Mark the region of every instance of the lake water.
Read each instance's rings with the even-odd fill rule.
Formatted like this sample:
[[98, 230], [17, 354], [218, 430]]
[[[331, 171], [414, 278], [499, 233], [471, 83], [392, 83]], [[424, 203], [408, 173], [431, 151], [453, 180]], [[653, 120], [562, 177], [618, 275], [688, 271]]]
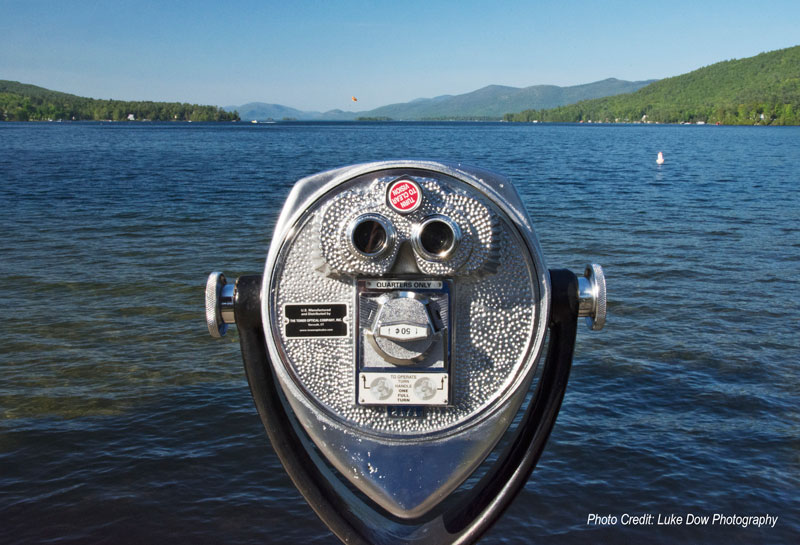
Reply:
[[[391, 158], [429, 158], [474, 164], [508, 175], [523, 195], [549, 266], [581, 271], [588, 261], [604, 265], [609, 289], [609, 318], [604, 332], [579, 331], [574, 366], [563, 407], [546, 450], [525, 490], [483, 543], [592, 543], [607, 542], [798, 543], [800, 530], [800, 128], [648, 126], [583, 126], [444, 123], [330, 124], [0, 124], [0, 256], [2, 331], [0, 338], [0, 543], [337, 543], [294, 489], [268, 444], [244, 378], [236, 333], [220, 341], [209, 338], [202, 313], [206, 274], [220, 268], [230, 277], [261, 272], [276, 216], [293, 182], [308, 174], [346, 164]], [[588, 514], [778, 515], [776, 527], [586, 525]], [[666, 164], [655, 165], [657, 151], [664, 151]]]

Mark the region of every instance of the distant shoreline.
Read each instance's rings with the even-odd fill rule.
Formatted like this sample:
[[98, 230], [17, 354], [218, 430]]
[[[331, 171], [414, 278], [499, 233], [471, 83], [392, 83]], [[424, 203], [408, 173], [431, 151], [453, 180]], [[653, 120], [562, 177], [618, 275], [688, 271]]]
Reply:
[[44, 124], [48, 125], [71, 124], [101, 124], [129, 126], [150, 124], [169, 125], [227, 125], [255, 126], [272, 125], [326, 125], [409, 124], [430, 125], [451, 124], [483, 124], [517, 126], [580, 126], [593, 127], [602, 126], [633, 127], [646, 126], [650, 127], [659, 126], [716, 127], [756, 127], [765, 128], [796, 127], [800, 125], [773, 125], [759, 124], [747, 125], [743, 124], [707, 123], [619, 122], [570, 122], [566, 121], [538, 122], [510, 122], [502, 120], [290, 120], [249, 122], [245, 121], [234, 121], [148, 120], [52, 120], [0, 121], [0, 126], [15, 124]]

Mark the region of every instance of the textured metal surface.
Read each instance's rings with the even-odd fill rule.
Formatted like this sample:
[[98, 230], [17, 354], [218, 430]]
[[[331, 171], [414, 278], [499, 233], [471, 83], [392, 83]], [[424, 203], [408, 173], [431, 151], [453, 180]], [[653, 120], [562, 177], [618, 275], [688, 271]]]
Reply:
[[[423, 189], [425, 199], [419, 209], [410, 215], [399, 215], [385, 205], [386, 188], [394, 176], [382, 176], [342, 188], [320, 207], [312, 210], [295, 229], [295, 237], [285, 242], [277, 261], [271, 288], [278, 312], [284, 304], [298, 302], [349, 303], [348, 328], [352, 331], [354, 282], [357, 276], [385, 274], [391, 271], [397, 248], [371, 260], [351, 250], [346, 227], [356, 217], [370, 213], [379, 213], [391, 221], [397, 233], [398, 244], [409, 240], [414, 225], [435, 214], [446, 215], [459, 225], [462, 239], [453, 257], [446, 262], [430, 262], [417, 255], [417, 264], [422, 274], [454, 277], [458, 294], [454, 319], [456, 325], [455, 352], [458, 370], [454, 377], [454, 394], [449, 407], [425, 413], [421, 418], [399, 419], [390, 417], [384, 408], [355, 406], [354, 339], [352, 335], [337, 339], [301, 340], [281, 337], [290, 374], [307, 393], [336, 419], [344, 420], [356, 428], [380, 433], [411, 434], [441, 431], [468, 419], [498, 400], [525, 369], [526, 357], [535, 338], [534, 326], [537, 311], [536, 274], [523, 241], [504, 217], [481, 195], [454, 184], [444, 184], [431, 177], [412, 177]], [[273, 311], [272, 322], [283, 318]]]
[[[315, 220], [319, 235], [319, 253], [313, 256], [314, 261], [320, 268], [321, 272], [346, 275], [380, 275], [388, 273], [392, 268], [402, 242], [411, 242], [414, 227], [430, 216], [440, 214], [449, 218], [461, 228], [461, 239], [452, 256], [445, 262], [432, 261], [417, 254], [415, 263], [422, 273], [441, 275], [467, 275], [478, 271], [491, 272], [496, 266], [497, 245], [492, 243], [497, 236], [496, 218], [482, 201], [459, 192], [448, 191], [433, 178], [421, 177], [414, 178], [422, 188], [424, 195], [423, 203], [412, 214], [399, 214], [385, 204], [386, 192], [389, 183], [395, 179], [392, 175], [373, 180], [332, 197], [332, 201]], [[356, 251], [349, 242], [350, 236], [349, 227], [358, 217], [370, 213], [378, 213], [391, 223], [396, 233], [395, 242], [377, 259], [367, 257]]]
[[[520, 197], [507, 179], [479, 169], [422, 161], [395, 161], [351, 166], [314, 175], [296, 183], [278, 221], [265, 268], [262, 314], [268, 350], [278, 381], [295, 416], [318, 449], [343, 476], [381, 506], [398, 517], [411, 518], [425, 514], [464, 481], [487, 456], [512, 421], [528, 391], [544, 341], [549, 311], [549, 274]], [[452, 352], [441, 351], [434, 345], [414, 367], [399, 366], [396, 377], [373, 365], [356, 374], [356, 346], [360, 325], [355, 322], [364, 309], [356, 303], [359, 285], [380, 289], [378, 284], [394, 279], [431, 280], [443, 291], [449, 299], [442, 299], [438, 310], [446, 309], [447, 333]], [[286, 336], [284, 308], [297, 303], [347, 306], [345, 337], [293, 338]], [[414, 228], [436, 213], [448, 217], [457, 225], [462, 237], [451, 255], [438, 262], [414, 251], [411, 239]], [[387, 219], [395, 233], [394, 243], [379, 255], [369, 256], [354, 250], [348, 227], [358, 216], [376, 213]], [[422, 202], [412, 213], [398, 214], [387, 203], [387, 185], [401, 177], [412, 180], [422, 189]], [[415, 387], [425, 377], [437, 389], [428, 406], [395, 407], [381, 404], [393, 400], [403, 405], [431, 394]], [[375, 380], [388, 377], [396, 387]], [[400, 388], [413, 392], [401, 400]], [[358, 380], [370, 387], [357, 389]]]

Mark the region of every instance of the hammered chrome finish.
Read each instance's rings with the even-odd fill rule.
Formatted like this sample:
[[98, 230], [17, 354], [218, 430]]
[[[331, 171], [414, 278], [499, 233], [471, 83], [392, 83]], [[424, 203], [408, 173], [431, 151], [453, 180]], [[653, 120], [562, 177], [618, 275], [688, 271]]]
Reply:
[[[398, 161], [358, 165], [315, 175], [298, 182], [290, 194], [275, 230], [264, 273], [262, 315], [269, 353], [279, 383], [300, 424], [327, 459], [355, 486], [397, 517], [412, 518], [424, 514], [464, 481], [488, 454], [506, 430], [528, 392], [544, 344], [550, 300], [549, 274], [521, 199], [508, 180], [485, 171], [426, 161]], [[452, 312], [455, 369], [451, 375], [452, 397], [446, 406], [418, 409], [413, 416], [398, 416], [388, 407], [357, 404], [355, 375], [356, 289], [358, 279], [390, 277], [413, 273], [415, 277], [452, 279], [456, 296]], [[348, 336], [294, 339], [286, 336], [284, 306], [297, 303], [347, 306], [344, 320]], [[447, 258], [436, 262], [412, 251], [412, 228], [434, 214], [449, 217], [459, 229], [460, 240]], [[396, 238], [393, 245], [378, 256], [365, 256], [353, 251], [348, 228], [357, 217], [376, 212], [392, 224]], [[425, 196], [418, 209], [408, 214], [398, 214], [385, 204], [387, 185], [403, 175], [417, 183]], [[417, 327], [422, 321], [409, 315], [407, 322]]]
[[[348, 191], [341, 191], [330, 197], [330, 202], [314, 217], [319, 241], [315, 245], [319, 255], [309, 256], [321, 270], [330, 271], [331, 275], [385, 275], [392, 269], [402, 243], [412, 241], [415, 227], [430, 216], [439, 215], [447, 217], [458, 228], [459, 242], [445, 261], [428, 259], [426, 255], [416, 255], [416, 265], [421, 273], [444, 276], [457, 274], [463, 276], [482, 270], [489, 271], [496, 263], [497, 245], [492, 242], [499, 236], [496, 216], [492, 214], [485, 201], [469, 197], [460, 192], [448, 191], [432, 177], [419, 177], [415, 180], [422, 188], [426, 198], [412, 214], [400, 214], [385, 205], [386, 186], [392, 181], [391, 175], [365, 181]], [[365, 256], [354, 249], [351, 241], [351, 226], [361, 216], [374, 214], [380, 209], [380, 217], [392, 224], [395, 242], [377, 257]]]
[[[487, 242], [498, 255], [499, 268], [495, 273], [476, 274], [489, 250], [471, 252], [459, 260], [458, 253], [467, 246], [466, 235], [449, 263], [430, 262], [431, 267], [441, 266], [442, 273], [430, 275], [437, 278], [447, 271], [456, 277], [455, 345], [459, 364], [453, 406], [441, 411], [430, 411], [422, 417], [410, 420], [395, 419], [379, 408], [354, 405], [354, 338], [295, 339], [287, 337], [282, 327], [276, 331], [285, 354], [286, 369], [305, 393], [318, 403], [322, 410], [362, 431], [384, 434], [417, 435], [443, 431], [480, 414], [500, 399], [525, 371], [527, 356], [535, 338], [533, 324], [539, 322], [534, 265], [526, 261], [524, 243], [511, 226], [494, 212], [495, 218], [490, 222], [499, 225]], [[354, 284], [346, 279], [360, 276], [364, 266], [360, 258], [339, 262], [339, 255], [333, 256], [339, 275], [325, 276], [308, 267], [309, 253], [320, 236], [323, 244], [347, 249], [347, 233], [334, 229], [319, 231], [315, 218], [329, 212], [312, 208], [305, 221], [295, 228], [294, 237], [286, 241], [272, 273], [274, 279], [266, 292], [276, 299], [269, 322], [279, 325], [284, 319], [280, 312], [284, 305], [298, 302], [348, 304], [347, 322], [349, 331], [355, 331]], [[382, 196], [393, 176], [383, 176], [350, 189], [344, 189], [332, 200], [344, 199], [362, 211], [369, 206], [381, 206], [381, 213], [393, 220], [399, 238], [410, 240], [413, 227], [423, 218], [434, 215], [443, 204], [427, 201], [413, 214], [391, 218]], [[416, 178], [427, 194], [447, 196], [452, 191], [432, 178]], [[467, 214], [462, 223], [462, 232], [473, 227]], [[480, 203], [480, 208], [490, 214], [488, 203]], [[480, 224], [485, 218], [478, 214], [474, 220]], [[378, 200], [370, 200], [372, 194], [380, 196]], [[359, 195], [364, 201], [355, 202]], [[480, 195], [471, 198], [478, 202]]]

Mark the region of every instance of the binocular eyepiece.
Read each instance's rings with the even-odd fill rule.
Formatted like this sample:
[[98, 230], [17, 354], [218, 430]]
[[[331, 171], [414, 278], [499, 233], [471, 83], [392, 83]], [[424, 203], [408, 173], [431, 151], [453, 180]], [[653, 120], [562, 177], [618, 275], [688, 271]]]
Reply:
[[[411, 242], [414, 251], [423, 259], [431, 261], [444, 261], [452, 256], [461, 239], [461, 230], [453, 220], [444, 215], [434, 215], [426, 218], [412, 227]], [[378, 214], [368, 213], [353, 220], [348, 229], [353, 249], [365, 258], [377, 258], [397, 243], [397, 233], [392, 224], [388, 219]]]
[[[568, 271], [549, 271], [522, 201], [509, 180], [485, 170], [425, 161], [397, 161], [356, 165], [314, 175], [297, 182], [287, 200], [276, 227], [262, 277], [242, 277], [231, 287], [221, 273], [211, 273], [206, 288], [207, 325], [212, 336], [222, 336], [230, 324], [237, 323], [250, 387], [270, 439], [289, 474], [323, 520], [341, 539], [369, 542], [397, 541], [437, 543], [475, 540], [495, 520], [525, 482], [541, 452], [559, 409], [571, 363], [577, 317], [585, 316], [591, 329], [601, 329], [605, 321], [605, 280], [600, 265], [588, 265], [580, 279]], [[456, 504], [448, 498], [479, 467], [506, 433], [514, 433], [513, 445], [487, 473], [487, 477]], [[519, 425], [508, 432], [533, 383], [549, 328], [548, 359]], [[472, 506], [464, 512], [465, 497]]]
[[348, 228], [350, 232], [350, 240], [355, 250], [366, 258], [370, 258], [377, 257], [384, 253], [390, 246], [394, 244], [396, 237], [396, 233], [394, 229], [387, 219], [377, 214], [365, 214], [355, 219]]

